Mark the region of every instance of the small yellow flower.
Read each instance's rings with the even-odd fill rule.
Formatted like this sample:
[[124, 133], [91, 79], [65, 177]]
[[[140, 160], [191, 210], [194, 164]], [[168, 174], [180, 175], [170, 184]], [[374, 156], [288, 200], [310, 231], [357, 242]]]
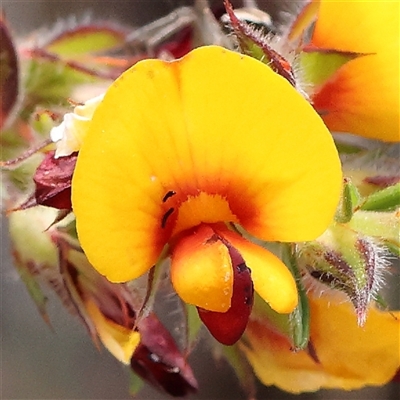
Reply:
[[341, 186], [341, 170], [339, 158], [329, 132], [313, 109], [289, 83], [258, 61], [216, 46], [198, 48], [178, 61], [145, 60], [132, 67], [113, 84], [96, 110], [79, 154], [72, 185], [73, 208], [76, 215], [79, 239], [89, 259], [98, 271], [113, 282], [123, 282], [137, 278], [157, 263], [164, 247], [169, 244], [171, 259], [171, 278], [175, 289], [183, 300], [209, 311], [224, 313], [230, 309], [233, 296], [234, 277], [232, 252], [238, 252], [250, 269], [255, 290], [279, 313], [290, 313], [297, 304], [297, 292], [294, 280], [284, 264], [270, 252], [248, 241], [229, 228], [231, 223], [238, 224], [249, 233], [263, 240], [276, 241], [304, 241], [313, 239], [322, 233], [331, 221], [338, 202]]
[[[315, 27], [310, 44], [316, 51], [351, 53], [360, 55], [342, 65], [326, 82], [317, 87], [312, 97], [313, 104], [321, 114], [328, 127], [333, 131], [354, 133], [369, 138], [380, 139], [386, 141], [400, 141], [399, 64], [399, 26], [400, 5], [399, 1], [388, 1], [374, 0], [368, 1], [358, 0], [338, 1], [320, 0]], [[314, 1], [312, 8], [317, 9]]]
[[400, 354], [399, 350], [400, 334], [400, 312], [389, 313], [378, 310], [375, 306], [371, 306], [368, 312], [368, 318], [364, 327], [360, 328], [355, 317], [352, 304], [347, 301], [338, 302], [326, 295], [320, 297], [309, 296], [311, 309], [311, 331], [312, 355], [307, 350], [293, 352], [289, 341], [271, 328], [266, 321], [250, 321], [246, 333], [246, 346], [242, 347], [259, 379], [266, 385], [275, 385], [286, 391], [294, 393], [313, 391], [323, 388], [357, 389], [367, 385], [381, 386], [390, 381], [400, 367]]

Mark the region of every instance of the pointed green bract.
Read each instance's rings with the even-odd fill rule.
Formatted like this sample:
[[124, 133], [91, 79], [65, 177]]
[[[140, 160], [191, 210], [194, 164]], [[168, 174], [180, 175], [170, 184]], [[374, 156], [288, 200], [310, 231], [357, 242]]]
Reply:
[[346, 178], [345, 177], [344, 181], [342, 197], [336, 213], [335, 218], [336, 222], [345, 223], [350, 221], [353, 215], [356, 208], [360, 202], [360, 195], [356, 186], [352, 183], [350, 179]]

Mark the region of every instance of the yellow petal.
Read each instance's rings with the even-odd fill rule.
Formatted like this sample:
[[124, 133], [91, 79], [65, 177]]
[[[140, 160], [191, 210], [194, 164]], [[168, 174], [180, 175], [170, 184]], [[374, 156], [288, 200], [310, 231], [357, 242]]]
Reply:
[[[72, 183], [72, 197], [80, 241], [91, 263], [112, 281], [124, 281], [138, 277], [155, 263], [164, 245], [168, 241], [179, 218], [179, 208], [202, 193], [216, 197], [222, 212], [221, 220], [229, 219], [240, 223], [251, 233], [265, 240], [300, 241], [312, 239], [322, 233], [333, 217], [341, 189], [340, 162], [330, 134], [314, 110], [289, 83], [260, 62], [216, 46], [198, 48], [179, 60], [169, 63], [158, 60], [146, 60], [137, 64], [121, 76], [110, 88], [96, 111], [79, 155]], [[191, 224], [216, 222], [214, 213], [210, 213], [207, 206]], [[221, 198], [228, 203], [228, 208], [220, 204]], [[174, 196], [163, 199], [173, 191]]]
[[233, 289], [233, 277], [232, 264], [228, 249], [216, 236], [214, 230], [205, 225], [201, 225], [194, 233], [183, 236], [180, 240], [179, 239], [172, 252], [171, 271], [171, 279], [176, 292], [187, 303], [196, 305], [210, 311], [225, 312], [230, 308]]
[[358, 134], [368, 138], [379, 139], [392, 142], [400, 140], [399, 63], [395, 61], [395, 57], [399, 58], [399, 51], [398, 46], [388, 51], [371, 55], [367, 55], [351, 61], [342, 66], [335, 74], [313, 97], [313, 102], [316, 109], [320, 111], [325, 122], [331, 130], [339, 132], [349, 132]]
[[128, 329], [106, 318], [92, 301], [88, 300], [85, 305], [87, 311], [95, 325], [96, 330], [104, 346], [109, 350], [111, 354], [121, 362], [127, 365], [130, 365], [130, 360], [134, 352], [140, 341], [140, 336], [139, 332]]
[[303, 7], [290, 27], [288, 36], [288, 40], [292, 41], [296, 40], [301, 39], [303, 35], [310, 25], [315, 21], [317, 14], [319, 8], [320, 2], [319, 0], [311, 0], [308, 2], [304, 2]]
[[314, 30], [312, 40], [312, 44], [321, 48], [360, 53], [374, 53], [386, 50], [399, 44], [399, 23], [400, 5], [399, 1], [365, 0], [347, 0], [342, 1], [320, 0], [320, 5], [318, 13], [318, 18]]
[[298, 301], [298, 294], [295, 281], [291, 273], [282, 261], [269, 251], [245, 239], [233, 232], [226, 229], [217, 229], [218, 233], [229, 241], [240, 253], [245, 261], [246, 265], [250, 268], [255, 291], [278, 313], [291, 313], [297, 305]]
[[383, 312], [371, 306], [366, 324], [363, 328], [358, 327], [355, 313], [351, 304], [347, 302], [338, 303], [327, 297], [311, 298], [311, 339], [320, 363], [312, 359], [306, 351], [292, 352], [289, 341], [272, 330], [267, 323], [260, 321], [250, 321], [246, 333], [246, 339], [250, 345], [243, 348], [259, 379], [266, 385], [275, 385], [288, 392], [297, 393], [307, 391], [315, 391], [321, 388], [333, 388], [349, 390], [356, 389], [369, 385], [383, 385], [390, 381], [400, 366], [399, 342], [400, 338], [400, 312], [393, 313]]
[[334, 131], [355, 133], [370, 138], [380, 139], [386, 141], [400, 141], [399, 58], [399, 27], [400, 3], [396, 1], [388, 1], [374, 0], [370, 1], [356, 0], [347, 1], [321, 1], [318, 17], [311, 43], [319, 48], [367, 54], [345, 64], [326, 85], [318, 89], [312, 100], [316, 108], [322, 115], [328, 127]]

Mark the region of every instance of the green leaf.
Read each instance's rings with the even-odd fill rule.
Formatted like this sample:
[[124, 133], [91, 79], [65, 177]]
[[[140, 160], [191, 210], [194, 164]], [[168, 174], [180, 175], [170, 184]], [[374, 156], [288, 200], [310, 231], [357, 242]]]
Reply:
[[376, 211], [389, 211], [394, 209], [400, 206], [400, 183], [399, 183], [373, 193], [366, 198], [362, 204], [360, 208], [361, 210]]
[[111, 25], [105, 22], [95, 22], [93, 23], [78, 25], [63, 32], [48, 43], [45, 47], [46, 50], [64, 57], [68, 57], [108, 51], [118, 46], [122, 46], [125, 42], [126, 38], [126, 31]]

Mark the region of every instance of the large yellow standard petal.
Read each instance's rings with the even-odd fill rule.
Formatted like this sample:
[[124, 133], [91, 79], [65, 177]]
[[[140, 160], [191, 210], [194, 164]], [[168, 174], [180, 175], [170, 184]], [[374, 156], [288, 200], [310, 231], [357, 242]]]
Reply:
[[253, 234], [265, 240], [296, 241], [310, 240], [322, 233], [332, 219], [339, 197], [341, 185], [341, 171], [340, 162], [330, 134], [314, 110], [288, 82], [257, 60], [216, 46], [198, 48], [174, 63], [155, 60], [142, 61], [123, 74], [110, 88], [96, 111], [79, 155], [72, 183], [72, 198], [80, 242], [92, 264], [112, 281], [126, 281], [137, 277], [146, 271], [156, 262], [163, 247], [174, 235], [189, 227], [186, 215], [190, 215], [190, 225], [223, 221], [236, 221]]
[[330, 297], [325, 296], [318, 298], [310, 298], [311, 306], [311, 338], [319, 363], [305, 351], [293, 352], [289, 341], [271, 328], [268, 324], [258, 320], [249, 322], [246, 333], [246, 345], [243, 349], [260, 380], [266, 385], [275, 385], [286, 391], [296, 393], [308, 391], [315, 391], [321, 388], [356, 389], [369, 385], [383, 385], [390, 381], [400, 366], [400, 312], [382, 312], [371, 306], [365, 327], [359, 327], [352, 305], [348, 302], [339, 303], [330, 301]]
[[320, 1], [317, 21], [311, 42], [313, 46], [323, 49], [366, 54], [343, 65], [327, 84], [318, 88], [313, 99], [313, 103], [330, 129], [335, 131], [356, 133], [366, 137], [390, 141], [400, 141], [399, 63], [399, 29], [400, 2], [375, 0], [370, 1], [356, 0], [348, 1]]

